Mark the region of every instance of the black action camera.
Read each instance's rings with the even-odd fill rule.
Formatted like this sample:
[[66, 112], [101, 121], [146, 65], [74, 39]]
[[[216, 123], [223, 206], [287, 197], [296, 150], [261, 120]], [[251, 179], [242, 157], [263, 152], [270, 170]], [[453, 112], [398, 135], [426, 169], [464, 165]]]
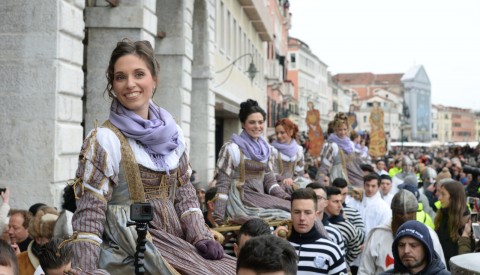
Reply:
[[151, 203], [147, 202], [142, 202], [140, 203], [135, 203], [131, 204], [130, 209], [130, 219], [135, 222], [148, 222], [153, 220], [153, 207]]

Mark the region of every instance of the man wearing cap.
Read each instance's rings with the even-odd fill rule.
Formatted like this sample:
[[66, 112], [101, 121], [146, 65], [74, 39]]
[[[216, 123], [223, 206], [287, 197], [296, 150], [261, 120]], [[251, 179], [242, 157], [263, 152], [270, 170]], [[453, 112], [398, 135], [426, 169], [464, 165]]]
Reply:
[[418, 274], [438, 274], [442, 275], [450, 273], [440, 259], [438, 254], [436, 253], [427, 227], [423, 224], [417, 221], [406, 221], [398, 230], [395, 239], [392, 245], [392, 249], [395, 261], [394, 268], [387, 271], [381, 274], [397, 274], [401, 273]]
[[418, 206], [416, 216], [416, 220], [424, 224], [434, 230], [435, 228], [433, 221], [430, 215], [424, 211], [424, 204], [420, 201], [419, 200], [421, 195], [418, 189], [415, 185], [411, 184], [403, 184], [399, 185], [399, 190], [406, 190], [411, 192], [416, 198], [418, 202]]
[[425, 195], [419, 192], [418, 187], [418, 183], [416, 175], [412, 174], [405, 177], [403, 183], [398, 186], [398, 189], [403, 189], [407, 186], [408, 186], [408, 190], [413, 192], [417, 196], [417, 200], [422, 204], [424, 210], [431, 218], [435, 218], [435, 213], [431, 207], [430, 207], [428, 199]]
[[[359, 274], [378, 274], [392, 268], [394, 264], [394, 259], [391, 246], [393, 242], [398, 228], [407, 221], [414, 220], [416, 219], [416, 213], [418, 206], [417, 198], [410, 192], [405, 190], [400, 190], [394, 197], [392, 200], [391, 207], [393, 215], [391, 222], [379, 226], [372, 229], [369, 235], [368, 235], [359, 270]], [[440, 256], [439, 259], [444, 263], [444, 257], [442, 248], [437, 235], [434, 230], [428, 228], [427, 231], [433, 241], [433, 246]]]

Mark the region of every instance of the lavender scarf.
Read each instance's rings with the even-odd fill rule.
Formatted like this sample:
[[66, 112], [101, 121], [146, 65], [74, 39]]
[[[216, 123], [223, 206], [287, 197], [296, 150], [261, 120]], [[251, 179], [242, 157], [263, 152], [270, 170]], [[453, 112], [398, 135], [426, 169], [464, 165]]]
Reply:
[[335, 133], [331, 133], [328, 138], [328, 142], [335, 143], [342, 149], [345, 153], [350, 154], [354, 151], [353, 150], [352, 142], [349, 138], [345, 137], [341, 139]]
[[233, 134], [231, 138], [232, 141], [239, 146], [240, 149], [244, 154], [247, 158], [257, 161], [264, 162], [269, 158], [270, 154], [270, 147], [266, 140], [261, 137], [258, 138], [258, 140], [255, 140], [248, 135], [245, 131], [242, 131], [240, 135]]
[[165, 161], [164, 157], [177, 148], [179, 144], [178, 137], [178, 132], [176, 124], [171, 114], [167, 111], [157, 106], [151, 100], [149, 106], [149, 120], [145, 120], [135, 113], [129, 110], [119, 103], [115, 98], [112, 103], [109, 120], [115, 126], [127, 137], [135, 140], [141, 142], [145, 150], [155, 164], [157, 168], [169, 172], [169, 168]]
[[298, 150], [298, 145], [295, 139], [292, 139], [290, 143], [291, 144], [286, 144], [280, 143], [277, 141], [276, 140], [272, 142], [272, 146], [276, 148], [279, 152], [291, 158], [295, 156]]

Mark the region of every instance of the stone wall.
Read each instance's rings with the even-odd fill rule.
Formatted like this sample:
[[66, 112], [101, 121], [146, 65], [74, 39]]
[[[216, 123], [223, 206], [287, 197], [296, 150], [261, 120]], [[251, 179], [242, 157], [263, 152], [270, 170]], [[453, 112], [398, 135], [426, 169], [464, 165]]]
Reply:
[[41, 202], [56, 205], [60, 205], [60, 195], [66, 180], [72, 177], [77, 165], [76, 161], [83, 137], [81, 124], [82, 118], [82, 101], [84, 76], [82, 71], [84, 26], [83, 17], [84, 1], [64, 0], [46, 0], [40, 5], [31, 1], [21, 0], [17, 1], [3, 1], [0, 11], [0, 76], [3, 83], [0, 94], [0, 124], [2, 128], [0, 132], [0, 160], [0, 186], [8, 186], [11, 190], [11, 207], [28, 208], [32, 203]]

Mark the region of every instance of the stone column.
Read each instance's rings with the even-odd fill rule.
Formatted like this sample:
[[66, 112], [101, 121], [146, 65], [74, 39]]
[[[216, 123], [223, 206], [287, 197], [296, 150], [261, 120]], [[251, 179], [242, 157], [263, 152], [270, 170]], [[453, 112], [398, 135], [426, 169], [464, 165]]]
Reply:
[[111, 53], [117, 43], [124, 38], [128, 38], [133, 41], [138, 40], [148, 40], [155, 47], [155, 38], [157, 31], [157, 18], [155, 14], [156, 2], [153, 0], [137, 1], [139, 0], [122, 0], [117, 7], [112, 7], [105, 1], [98, 0], [92, 2], [96, 5], [87, 6], [85, 14], [86, 18], [87, 35], [86, 44], [86, 65], [85, 114], [85, 126], [86, 134], [92, 129], [96, 120], [101, 124], [108, 118], [110, 102], [108, 96], [104, 91], [107, 85], [107, 81], [105, 75]]
[[192, 166], [197, 172], [201, 185], [206, 186], [208, 181], [212, 179], [215, 163], [215, 94], [212, 88], [212, 68], [214, 53], [215, 21], [214, 2], [207, 0], [196, 0], [194, 5], [193, 20], [193, 50], [194, 55], [192, 73], [192, 92], [191, 149], [190, 153]]
[[0, 96], [0, 124], [2, 128], [0, 132], [0, 186], [8, 186], [11, 190], [11, 208], [27, 208], [34, 203], [41, 202], [60, 207], [61, 193], [66, 180], [73, 177], [82, 140], [82, 128], [80, 124], [82, 119], [83, 71], [83, 47], [82, 43], [84, 26], [83, 17], [84, 1], [66, 0], [45, 0], [40, 3], [24, 0], [17, 1], [2, 1], [0, 12], [0, 77], [2, 81]]

